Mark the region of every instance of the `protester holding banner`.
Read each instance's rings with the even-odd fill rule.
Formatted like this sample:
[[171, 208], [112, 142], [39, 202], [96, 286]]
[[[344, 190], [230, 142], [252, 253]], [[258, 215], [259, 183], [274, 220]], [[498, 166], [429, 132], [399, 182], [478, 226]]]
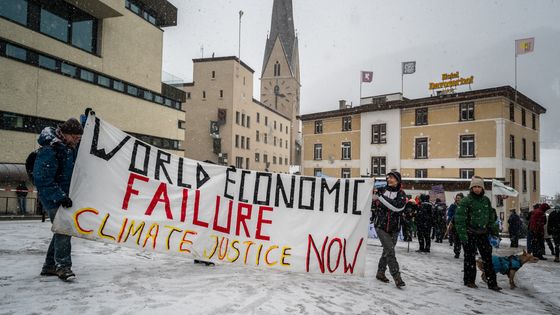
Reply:
[[[72, 206], [72, 201], [69, 196], [70, 183], [77, 153], [76, 148], [80, 141], [83, 129], [79, 121], [72, 118], [55, 128], [47, 126], [41, 133], [38, 140], [41, 147], [38, 151], [34, 165], [34, 182], [39, 194], [40, 200], [52, 223], [60, 206], [67, 208]], [[46, 258], [40, 275], [47, 276], [55, 275], [64, 280], [75, 276], [71, 269], [72, 264], [71, 257], [71, 236], [55, 233], [52, 238], [48, 249]]]
[[388, 265], [390, 273], [394, 280], [397, 287], [404, 287], [406, 283], [402, 280], [397, 259], [395, 255], [395, 247], [401, 227], [402, 212], [406, 206], [406, 195], [401, 188], [401, 176], [399, 172], [394, 171], [387, 174], [387, 187], [378, 190], [374, 190], [373, 201], [376, 207], [375, 226], [377, 234], [381, 242], [383, 248], [383, 252], [379, 260], [376, 279], [386, 283], [390, 281], [385, 274]]
[[475, 282], [476, 276], [476, 267], [475, 258], [477, 249], [481, 256], [484, 264], [484, 271], [488, 288], [495, 291], [500, 291], [501, 289], [497, 284], [496, 275], [492, 262], [492, 247], [489, 241], [489, 236], [499, 236], [498, 227], [496, 223], [496, 216], [495, 211], [492, 207], [490, 199], [484, 195], [484, 180], [478, 176], [473, 176], [470, 186], [470, 192], [466, 197], [462, 199], [456, 211], [455, 217], [455, 225], [460, 239], [463, 244], [464, 252], [464, 285], [473, 288], [478, 288]]

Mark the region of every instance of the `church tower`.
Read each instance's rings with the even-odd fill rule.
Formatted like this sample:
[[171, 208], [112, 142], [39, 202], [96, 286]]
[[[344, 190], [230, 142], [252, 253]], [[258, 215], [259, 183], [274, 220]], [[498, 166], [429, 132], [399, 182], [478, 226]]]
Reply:
[[299, 122], [297, 119], [300, 109], [300, 75], [299, 62], [298, 39], [294, 28], [292, 0], [274, 0], [272, 15], [270, 32], [266, 42], [261, 78], [261, 102], [290, 119], [291, 123], [290, 160], [291, 165], [301, 165], [301, 146], [300, 142], [295, 142], [299, 132]]

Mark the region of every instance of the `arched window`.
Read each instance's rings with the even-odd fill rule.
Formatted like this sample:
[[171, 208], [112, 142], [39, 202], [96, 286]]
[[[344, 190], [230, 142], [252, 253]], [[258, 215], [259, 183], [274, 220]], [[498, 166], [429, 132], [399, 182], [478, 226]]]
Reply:
[[276, 63], [274, 65], [274, 76], [280, 76], [280, 65], [278, 61], [276, 61]]

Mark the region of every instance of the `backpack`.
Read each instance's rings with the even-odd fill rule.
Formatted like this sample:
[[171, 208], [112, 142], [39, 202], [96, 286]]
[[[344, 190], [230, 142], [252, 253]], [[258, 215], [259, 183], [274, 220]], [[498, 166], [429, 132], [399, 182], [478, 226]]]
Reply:
[[[37, 156], [40, 149], [36, 149], [30, 153], [26, 159], [25, 164], [25, 166], [26, 172], [31, 183], [34, 185], [34, 167]], [[58, 161], [58, 165], [57, 169], [56, 176], [60, 175], [62, 171], [62, 158], [60, 153], [59, 152], [60, 150], [55, 149], [57, 161]]]

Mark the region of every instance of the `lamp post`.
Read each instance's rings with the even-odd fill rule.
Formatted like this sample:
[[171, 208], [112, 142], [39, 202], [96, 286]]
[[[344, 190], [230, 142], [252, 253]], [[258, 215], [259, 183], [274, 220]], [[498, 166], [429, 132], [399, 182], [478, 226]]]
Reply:
[[239, 12], [239, 24], [238, 41], [238, 56], [240, 62], [241, 60], [240, 52], [241, 50], [241, 19], [242, 17], [244, 12], [241, 9]]

